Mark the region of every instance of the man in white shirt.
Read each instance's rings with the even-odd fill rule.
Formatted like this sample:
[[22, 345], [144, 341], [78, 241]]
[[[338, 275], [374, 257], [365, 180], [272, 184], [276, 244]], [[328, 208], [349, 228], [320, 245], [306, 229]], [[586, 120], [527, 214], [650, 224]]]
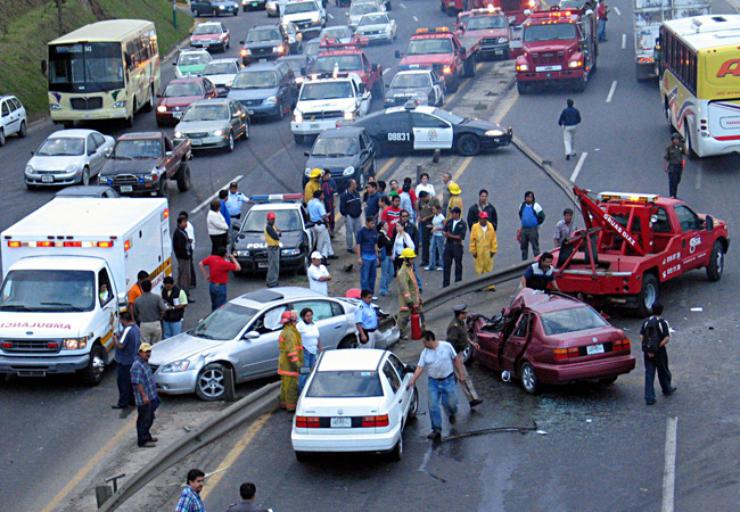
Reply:
[[307, 275], [310, 289], [323, 295], [328, 297], [328, 283], [332, 278], [326, 267], [321, 264], [322, 256], [320, 252], [314, 251], [311, 255], [311, 264], [307, 270]]
[[450, 424], [454, 424], [456, 420], [457, 406], [457, 391], [456, 378], [461, 382], [465, 382], [465, 378], [461, 360], [450, 343], [436, 340], [435, 334], [430, 331], [425, 331], [422, 336], [424, 347], [421, 353], [418, 365], [408, 385], [409, 390], [413, 387], [426, 367], [428, 374], [428, 405], [432, 431], [427, 437], [436, 441], [440, 440], [442, 427], [440, 401], [449, 415]]
[[215, 248], [222, 245], [225, 249], [228, 245], [228, 233], [229, 227], [220, 211], [221, 204], [219, 199], [214, 199], [210, 204], [210, 208], [207, 214], [207, 230], [212, 242], [212, 249], [211, 254], [215, 254]]
[[[182, 218], [184, 217], [187, 222], [185, 229], [188, 238], [190, 242], [192, 254], [195, 254], [195, 231], [193, 225], [189, 221], [189, 215], [187, 211], [183, 210], [178, 214], [178, 218]], [[196, 273], [191, 258], [190, 269], [190, 285], [189, 289], [193, 289], [196, 288]], [[190, 302], [195, 302], [190, 296], [189, 290], [185, 292], [187, 292], [189, 296]]]

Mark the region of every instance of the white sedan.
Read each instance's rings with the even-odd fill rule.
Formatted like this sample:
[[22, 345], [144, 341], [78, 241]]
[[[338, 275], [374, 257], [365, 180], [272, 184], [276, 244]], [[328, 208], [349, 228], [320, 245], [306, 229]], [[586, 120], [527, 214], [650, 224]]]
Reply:
[[299, 399], [291, 436], [292, 445], [299, 462], [303, 462], [311, 452], [380, 452], [388, 454], [393, 461], [400, 461], [403, 453], [403, 430], [407, 423], [415, 418], [419, 403], [419, 395], [416, 388], [406, 389], [415, 368], [403, 364], [392, 352], [376, 349], [348, 349], [322, 352]]
[[92, 178], [98, 175], [106, 160], [106, 153], [112, 150], [115, 142], [114, 138], [89, 129], [71, 129], [53, 132], [39, 147], [27, 163], [24, 175], [25, 184], [29, 189], [41, 186], [54, 186], [78, 184], [89, 185]]
[[395, 20], [390, 18], [387, 13], [371, 13], [362, 16], [360, 19], [356, 29], [355, 34], [363, 38], [367, 38], [368, 42], [380, 41], [385, 42], [392, 42], [396, 37], [396, 24]]

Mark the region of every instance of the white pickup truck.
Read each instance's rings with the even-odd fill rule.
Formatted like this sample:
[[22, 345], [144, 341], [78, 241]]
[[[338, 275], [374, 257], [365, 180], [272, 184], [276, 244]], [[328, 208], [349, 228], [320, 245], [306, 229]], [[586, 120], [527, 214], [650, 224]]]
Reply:
[[297, 144], [302, 144], [306, 136], [316, 135], [324, 130], [337, 127], [337, 122], [351, 122], [368, 113], [371, 100], [371, 93], [365, 89], [363, 82], [357, 74], [336, 73], [312, 77], [302, 84], [291, 124], [291, 129]]
[[106, 365], [113, 360], [114, 350], [113, 332], [119, 327], [118, 314], [127, 304], [127, 293], [137, 282], [137, 273], [143, 269], [150, 274], [154, 292], [159, 294], [164, 276], [172, 273], [171, 240], [169, 230], [167, 199], [109, 198], [56, 198], [7, 229], [0, 236], [3, 278], [0, 294], [0, 374], [31, 376], [78, 372], [87, 385], [97, 385], [101, 380]]

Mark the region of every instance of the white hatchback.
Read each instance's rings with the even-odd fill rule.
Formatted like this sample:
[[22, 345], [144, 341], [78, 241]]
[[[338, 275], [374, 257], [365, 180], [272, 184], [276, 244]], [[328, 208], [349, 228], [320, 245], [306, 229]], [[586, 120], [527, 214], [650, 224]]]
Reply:
[[291, 437], [292, 445], [299, 462], [304, 462], [310, 452], [380, 452], [389, 454], [392, 460], [399, 461], [403, 453], [403, 430], [407, 423], [415, 418], [420, 403], [417, 388], [406, 389], [415, 367], [403, 364], [392, 352], [376, 349], [348, 349], [322, 352], [298, 401]]
[[16, 134], [20, 137], [25, 137], [27, 133], [27, 117], [25, 108], [17, 97], [8, 95], [9, 96], [0, 95], [0, 146], [5, 146], [6, 138], [11, 135]]

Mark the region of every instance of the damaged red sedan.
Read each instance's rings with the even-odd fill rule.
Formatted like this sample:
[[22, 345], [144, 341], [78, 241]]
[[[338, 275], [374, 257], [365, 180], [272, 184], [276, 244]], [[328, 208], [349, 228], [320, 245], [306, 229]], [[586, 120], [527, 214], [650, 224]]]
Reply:
[[490, 320], [479, 314], [469, 317], [470, 338], [477, 344], [473, 355], [480, 363], [498, 373], [508, 371], [512, 377], [520, 379], [524, 389], [531, 394], [537, 393], [543, 384], [564, 384], [584, 380], [596, 380], [605, 384], [612, 384], [619, 375], [629, 373], [635, 366], [635, 359], [631, 354], [631, 343], [622, 330], [611, 325], [589, 305], [563, 294], [523, 289], [503, 312]]

